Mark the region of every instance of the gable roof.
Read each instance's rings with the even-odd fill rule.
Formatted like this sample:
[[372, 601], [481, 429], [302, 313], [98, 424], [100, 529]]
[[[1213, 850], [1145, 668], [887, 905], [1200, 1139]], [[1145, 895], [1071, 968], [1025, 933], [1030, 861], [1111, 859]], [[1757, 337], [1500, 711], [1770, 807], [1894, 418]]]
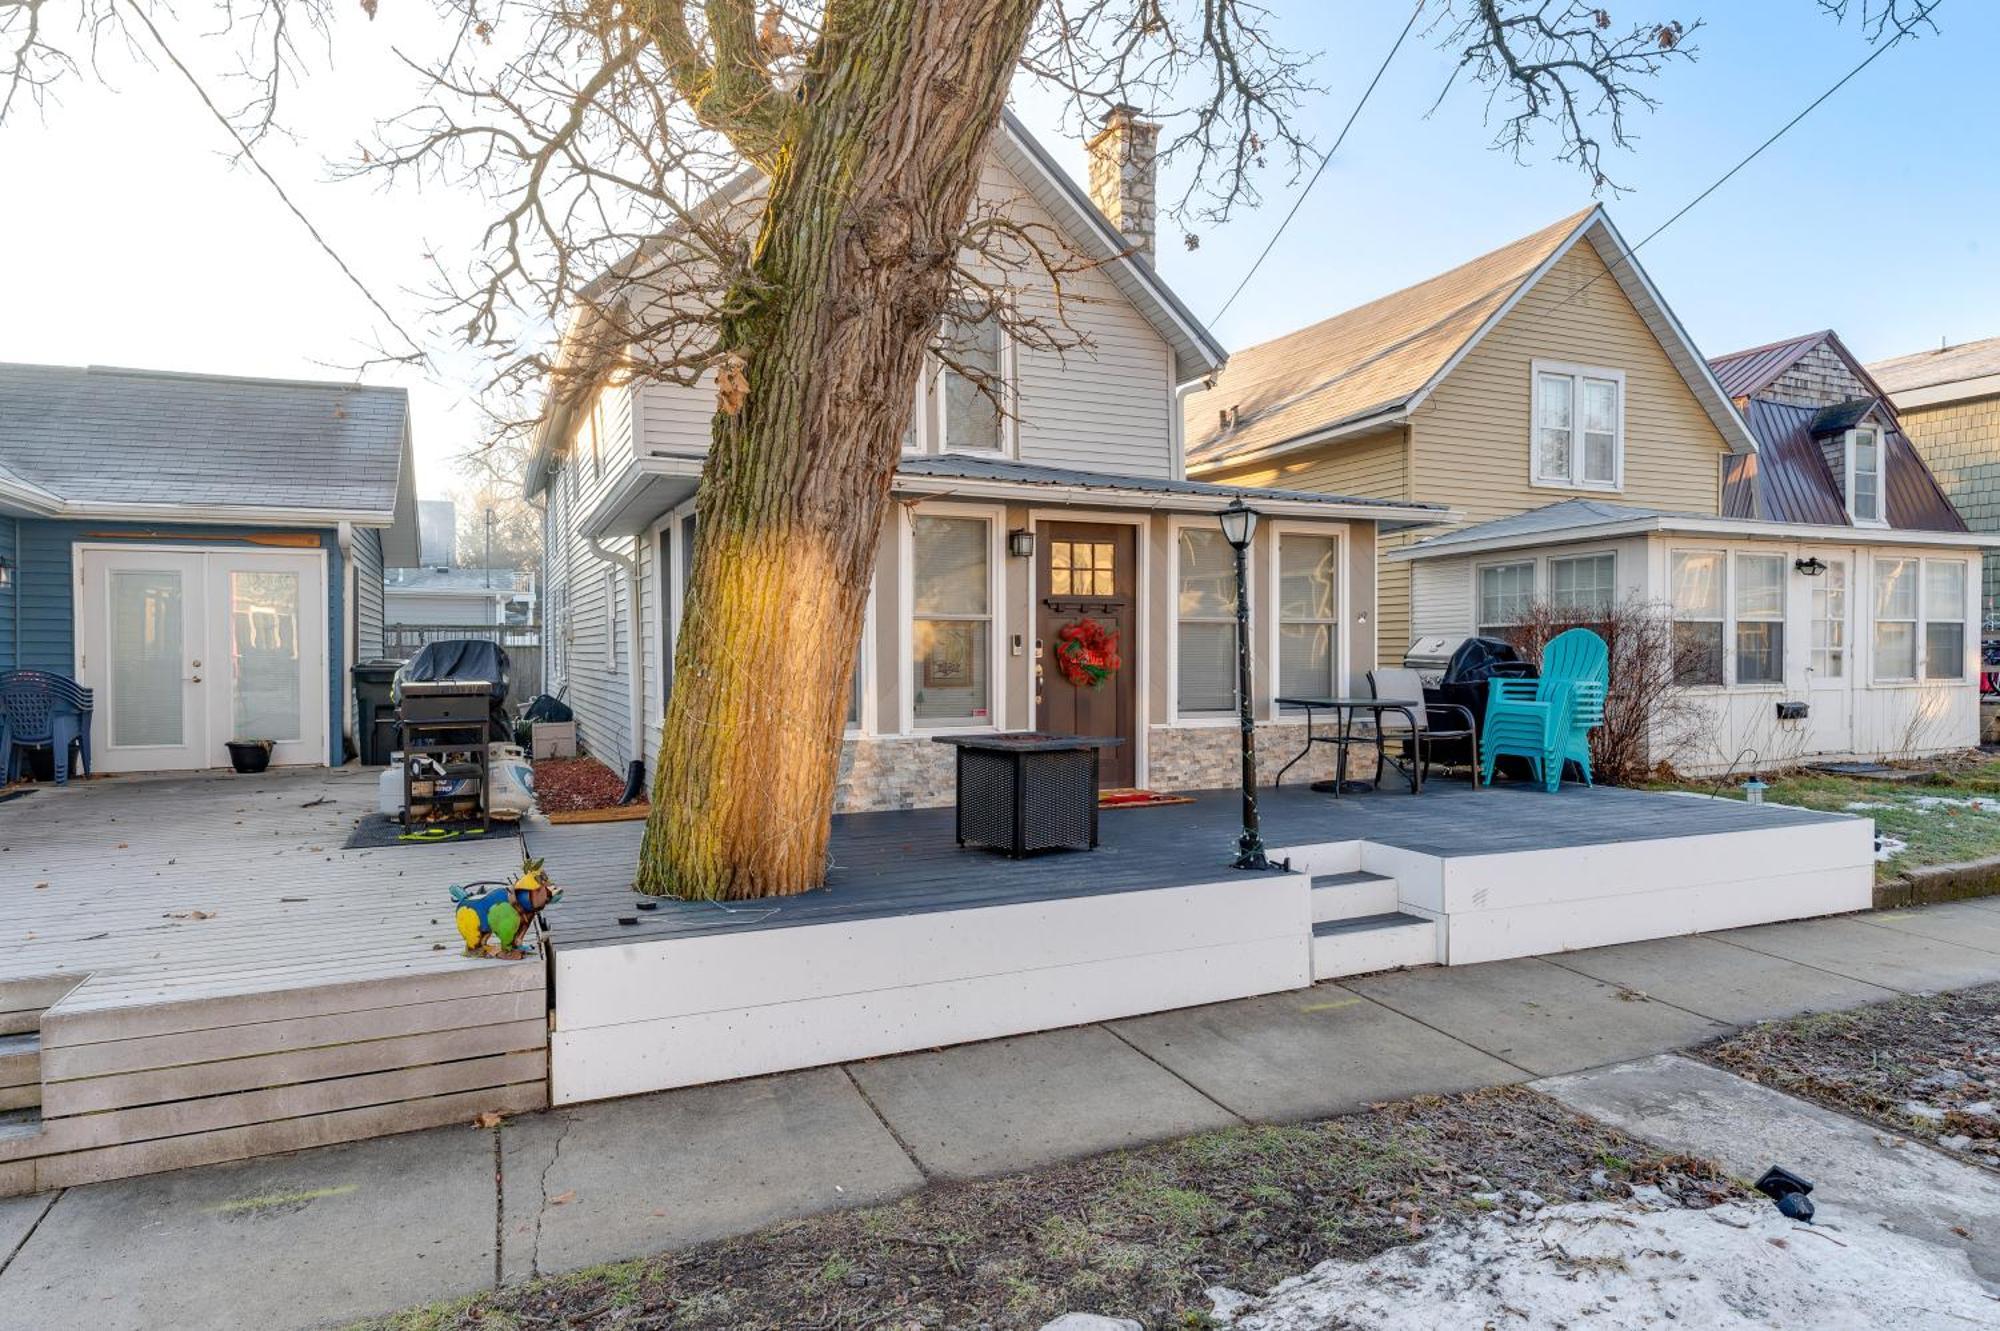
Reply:
[[414, 516], [408, 397], [405, 389], [344, 383], [289, 381], [123, 369], [0, 363], [0, 468], [16, 482], [0, 491], [0, 499], [37, 515], [214, 517], [266, 521], [346, 521], [385, 528], [396, 522], [405, 503]]
[[1754, 443], [1678, 321], [1659, 296], [1601, 206], [1591, 206], [1454, 269], [1292, 333], [1234, 353], [1211, 389], [1190, 395], [1185, 409], [1189, 467], [1210, 469], [1269, 456], [1401, 419], [1420, 403], [1551, 267], [1579, 241], [1588, 240], [1639, 312], [1733, 451], [1754, 451]]
[[[1229, 356], [1221, 344], [1163, 280], [1146, 257], [1130, 250], [1130, 245], [1090, 199], [1087, 191], [1063, 170], [1011, 108], [1004, 110], [988, 151], [1012, 172], [1034, 200], [1054, 218], [1079, 256], [1092, 261], [1174, 352], [1175, 384], [1190, 382], [1221, 369]], [[549, 467], [575, 408], [551, 402], [545, 406], [524, 480], [524, 493], [531, 498], [549, 484]], [[746, 167], [719, 186], [702, 206], [716, 207], [749, 197], [765, 183], [759, 171]], [[586, 287], [587, 294], [601, 294], [604, 277]], [[615, 269], [646, 248], [642, 244]], [[645, 244], [663, 243], [665, 236]]]
[[[1965, 524], [1898, 423], [1895, 410], [1873, 378], [1832, 330], [1819, 331], [1718, 357], [1713, 364], [1717, 378], [1739, 404], [1746, 423], [1759, 442], [1755, 456], [1732, 455], [1724, 461], [1721, 512], [1727, 517], [1845, 527], [1851, 525], [1843, 497], [1844, 478], [1834, 476], [1820, 441], [1827, 434], [1843, 431], [1872, 414], [1889, 427], [1885, 453], [1886, 515], [1891, 529], [1964, 532]], [[1821, 345], [1839, 357], [1868, 395], [1824, 407], [1795, 404], [1758, 396]]]
[[1882, 360], [1869, 367], [1880, 385], [1905, 407], [2000, 393], [2000, 336]]

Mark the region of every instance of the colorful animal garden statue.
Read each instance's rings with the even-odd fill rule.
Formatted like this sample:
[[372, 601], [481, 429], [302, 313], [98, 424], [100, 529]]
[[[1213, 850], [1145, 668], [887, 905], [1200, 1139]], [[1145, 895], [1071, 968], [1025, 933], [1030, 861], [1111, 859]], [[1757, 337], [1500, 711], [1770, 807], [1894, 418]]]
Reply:
[[542, 910], [561, 899], [562, 890], [551, 883], [541, 859], [524, 859], [521, 874], [511, 883], [483, 882], [450, 886], [450, 897], [456, 905], [455, 923], [469, 954], [516, 960], [527, 954], [522, 944], [530, 927], [536, 925]]

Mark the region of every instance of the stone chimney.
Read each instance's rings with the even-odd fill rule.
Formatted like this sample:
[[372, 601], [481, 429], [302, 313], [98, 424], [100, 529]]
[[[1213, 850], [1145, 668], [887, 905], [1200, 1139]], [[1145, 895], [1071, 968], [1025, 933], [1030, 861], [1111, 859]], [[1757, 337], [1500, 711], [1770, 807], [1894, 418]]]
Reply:
[[1089, 192], [1093, 201], [1128, 243], [1150, 262], [1155, 255], [1155, 161], [1160, 125], [1140, 119], [1136, 108], [1122, 105], [1112, 108], [1103, 127], [1086, 145], [1089, 156]]

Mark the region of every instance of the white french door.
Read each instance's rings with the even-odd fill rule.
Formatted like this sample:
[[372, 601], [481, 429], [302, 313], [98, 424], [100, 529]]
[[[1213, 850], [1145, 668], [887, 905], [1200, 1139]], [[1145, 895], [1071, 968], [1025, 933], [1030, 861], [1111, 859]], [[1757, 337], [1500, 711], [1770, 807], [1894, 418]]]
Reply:
[[313, 764], [327, 761], [327, 606], [323, 555], [226, 548], [170, 549], [80, 546], [77, 628], [78, 674], [96, 692], [93, 752], [96, 768], [106, 772], [205, 768], [228, 765], [227, 742], [233, 739], [272, 739], [274, 764]]

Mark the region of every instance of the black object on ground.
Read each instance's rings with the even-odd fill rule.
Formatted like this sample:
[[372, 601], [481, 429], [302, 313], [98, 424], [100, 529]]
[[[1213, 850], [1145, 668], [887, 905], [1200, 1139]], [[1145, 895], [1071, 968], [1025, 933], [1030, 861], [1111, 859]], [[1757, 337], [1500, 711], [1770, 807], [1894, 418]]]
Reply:
[[420, 823], [414, 828], [407, 828], [395, 816], [376, 813], [362, 818], [343, 844], [342, 849], [360, 849], [429, 844], [460, 844], [466, 841], [481, 841], [515, 837], [519, 835], [519, 822], [494, 820], [482, 833], [477, 819], [461, 823]]
[[619, 806], [627, 806], [646, 799], [646, 787], [645, 766], [643, 760], [634, 759], [629, 762], [625, 787], [618, 801]]
[[254, 774], [263, 772], [268, 768], [274, 744], [271, 740], [230, 740], [226, 745], [234, 771], [240, 774]]
[[522, 712], [522, 719], [531, 723], [539, 721], [566, 722], [574, 720], [573, 710], [558, 698], [544, 693], [532, 699]]
[[1790, 1219], [1810, 1224], [1816, 1208], [1807, 1195], [1813, 1190], [1814, 1184], [1774, 1164], [1755, 1183], [1756, 1190], [1772, 1198], [1780, 1212]]

